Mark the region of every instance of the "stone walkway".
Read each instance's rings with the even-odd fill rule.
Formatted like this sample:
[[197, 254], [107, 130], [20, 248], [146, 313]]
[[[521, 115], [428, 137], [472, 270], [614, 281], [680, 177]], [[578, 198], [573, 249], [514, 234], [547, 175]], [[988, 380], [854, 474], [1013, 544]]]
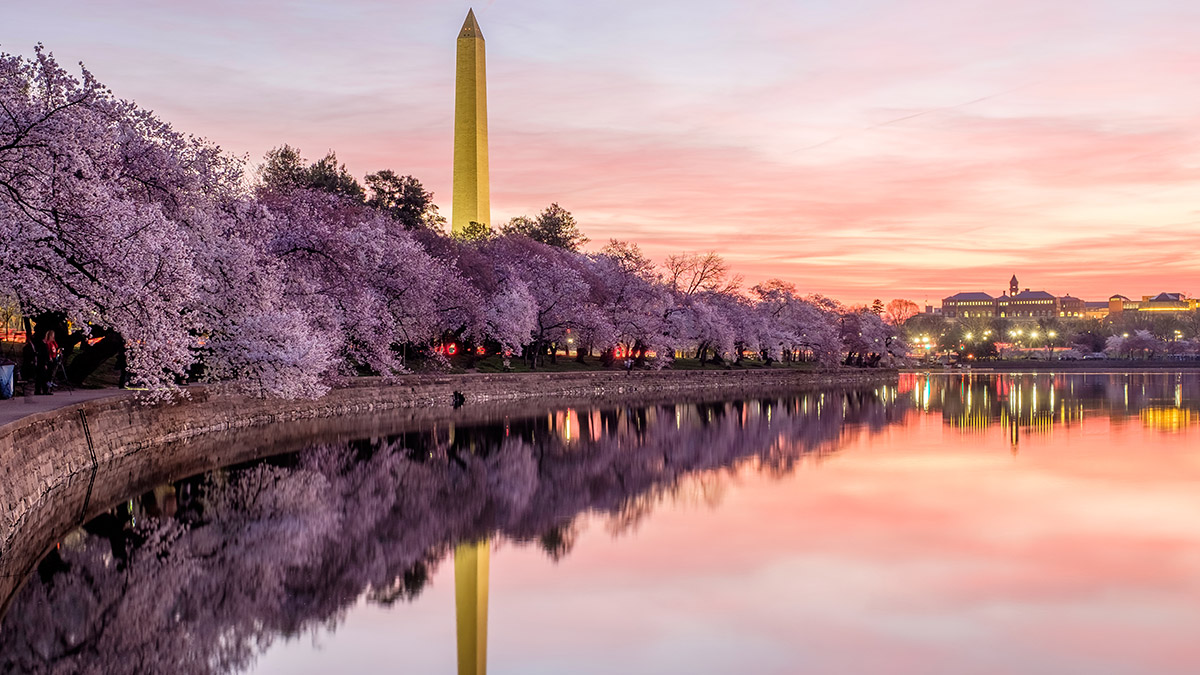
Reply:
[[0, 400], [0, 427], [26, 416], [100, 398], [122, 394], [123, 390], [112, 388], [107, 389], [76, 389], [72, 391], [56, 391], [54, 395], [48, 396], [16, 396], [7, 400]]

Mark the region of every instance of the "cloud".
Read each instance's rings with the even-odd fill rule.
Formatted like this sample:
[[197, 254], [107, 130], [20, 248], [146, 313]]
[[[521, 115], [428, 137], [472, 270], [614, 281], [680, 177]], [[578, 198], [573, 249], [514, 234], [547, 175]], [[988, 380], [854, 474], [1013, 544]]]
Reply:
[[[1199, 91], [1192, 83], [1200, 51], [1189, 29], [1200, 17], [1197, 5], [1161, 0], [1133, 4], [981, 0], [823, 3], [635, 2], [620, 0], [601, 5], [514, 1], [476, 8], [487, 39], [494, 218], [500, 220], [557, 202], [573, 211], [597, 246], [611, 237], [636, 240], [656, 259], [680, 250], [720, 250], [751, 283], [775, 275], [854, 303], [880, 296], [940, 296], [971, 287], [993, 288], [1015, 271], [1029, 270], [1029, 283], [1092, 299], [1117, 291], [1133, 296], [1168, 288], [1193, 292], [1194, 269], [1178, 252], [1196, 247]], [[14, 51], [42, 40], [66, 62], [83, 58], [105, 83], [177, 125], [254, 159], [285, 141], [315, 157], [332, 148], [356, 175], [386, 167], [419, 176], [449, 214], [454, 50], [462, 8], [431, 3], [355, 0], [343, 3], [165, 4], [151, 10], [132, 2], [14, 7], [4, 47]]]

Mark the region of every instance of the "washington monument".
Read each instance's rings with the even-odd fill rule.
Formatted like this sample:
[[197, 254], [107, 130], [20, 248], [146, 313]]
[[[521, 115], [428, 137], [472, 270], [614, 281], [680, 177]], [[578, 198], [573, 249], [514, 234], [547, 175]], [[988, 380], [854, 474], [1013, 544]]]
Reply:
[[485, 42], [472, 10], [469, 11], [457, 40], [454, 147], [453, 163], [452, 234], [459, 235], [466, 231], [470, 223], [490, 224], [490, 202], [485, 61]]

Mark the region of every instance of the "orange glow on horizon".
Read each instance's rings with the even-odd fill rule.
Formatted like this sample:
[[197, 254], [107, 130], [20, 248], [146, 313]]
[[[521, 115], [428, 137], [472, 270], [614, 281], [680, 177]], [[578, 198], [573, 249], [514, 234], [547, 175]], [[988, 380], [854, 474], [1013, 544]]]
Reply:
[[[475, 8], [488, 48], [491, 212], [496, 225], [557, 202], [574, 214], [595, 250], [614, 238], [638, 243], [654, 261], [682, 251], [719, 251], [749, 286], [775, 276], [850, 304], [905, 297], [923, 305], [960, 290], [1000, 291], [1014, 271], [1033, 287], [1090, 300], [1171, 291], [1200, 295], [1195, 198], [1200, 162], [1200, 90], [1193, 85], [1200, 58], [1194, 5], [1173, 0], [1138, 3], [951, 2], [846, 4], [697, 2], [680, 12], [649, 2], [533, 4], [517, 1]], [[352, 0], [304, 13], [279, 13], [252, 3], [213, 9], [205, 4], [167, 3], [150, 14], [132, 0], [92, 3], [70, 0], [52, 6], [25, 2], [7, 12], [5, 49], [28, 55], [40, 41], [64, 63], [82, 62], [118, 95], [151, 109], [179, 130], [206, 137], [254, 164], [271, 148], [288, 143], [315, 159], [331, 149], [357, 177], [386, 167], [419, 178], [451, 218], [455, 40], [464, 17], [458, 4], [408, 3], [401, 24], [379, 3]]]

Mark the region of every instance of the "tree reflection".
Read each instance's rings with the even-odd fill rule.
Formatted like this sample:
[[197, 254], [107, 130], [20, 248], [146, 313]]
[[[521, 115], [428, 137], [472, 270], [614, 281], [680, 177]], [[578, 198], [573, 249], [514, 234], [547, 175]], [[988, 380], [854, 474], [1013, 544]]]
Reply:
[[457, 545], [500, 539], [539, 545], [556, 561], [569, 554], [579, 532], [581, 514], [602, 514], [615, 534], [633, 527], [667, 499], [718, 499], [723, 478], [747, 466], [784, 476], [806, 458], [834, 452], [849, 434], [874, 432], [899, 419], [909, 404], [891, 386], [874, 390], [814, 392], [783, 399], [562, 411], [480, 427], [444, 426], [392, 437], [315, 447], [299, 453], [226, 469], [165, 486], [124, 504], [71, 534], [45, 559], [20, 592], [0, 627], [0, 671], [28, 673], [100, 673], [123, 672], [223, 673], [246, 669], [276, 639], [336, 626], [359, 597], [385, 606], [417, 598], [437, 567]]

